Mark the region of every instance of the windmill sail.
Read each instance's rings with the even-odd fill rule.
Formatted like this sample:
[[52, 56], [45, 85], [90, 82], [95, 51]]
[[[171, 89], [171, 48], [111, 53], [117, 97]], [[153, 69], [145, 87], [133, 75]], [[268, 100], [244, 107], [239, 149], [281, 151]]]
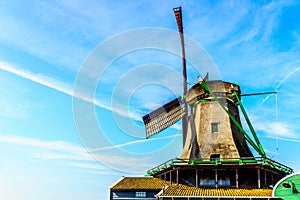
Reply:
[[182, 99], [183, 98], [179, 97], [162, 106], [148, 114], [142, 117], [143, 120], [146, 128], [146, 138], [148, 138], [155, 134], [156, 134], [167, 128], [175, 123], [180, 120], [185, 113], [183, 108], [182, 105]]
[[[182, 54], [182, 66], [183, 84], [183, 96], [186, 96], [187, 94], [187, 72], [186, 67], [185, 50], [184, 39], [183, 28], [182, 15], [182, 11], [181, 7], [179, 7], [173, 9], [175, 15], [179, 33], [180, 37], [181, 46]], [[187, 103], [184, 99], [183, 102], [183, 108], [185, 112], [185, 113], [182, 117], [182, 127], [183, 143], [183, 147], [185, 144], [187, 134], [188, 122], [188, 117], [187, 113], [188, 107]]]

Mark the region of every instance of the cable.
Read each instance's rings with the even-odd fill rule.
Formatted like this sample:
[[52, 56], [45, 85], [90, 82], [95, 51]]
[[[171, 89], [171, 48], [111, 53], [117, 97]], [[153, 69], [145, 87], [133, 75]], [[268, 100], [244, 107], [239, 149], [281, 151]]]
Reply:
[[[276, 93], [276, 126], [278, 123], [278, 93]], [[278, 134], [276, 134], [276, 153], [278, 153]]]

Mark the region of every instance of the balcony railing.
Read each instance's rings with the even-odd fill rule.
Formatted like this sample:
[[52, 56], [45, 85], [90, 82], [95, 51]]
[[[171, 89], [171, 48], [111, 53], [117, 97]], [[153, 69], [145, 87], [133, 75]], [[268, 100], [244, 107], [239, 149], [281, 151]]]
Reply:
[[230, 165], [235, 165], [239, 166], [255, 164], [256, 165], [268, 166], [284, 173], [289, 174], [293, 173], [293, 169], [282, 164], [276, 161], [272, 160], [268, 158], [258, 157], [251, 157], [249, 158], [224, 159], [220, 158], [221, 159], [201, 159], [197, 160], [193, 159], [172, 159], [164, 163], [149, 170], [148, 171], [146, 175], [151, 176], [155, 174], [166, 170], [170, 168], [182, 166], [195, 166], [199, 165], [203, 166], [208, 165], [206, 166], [213, 165], [211, 166], [225, 165], [223, 166]]

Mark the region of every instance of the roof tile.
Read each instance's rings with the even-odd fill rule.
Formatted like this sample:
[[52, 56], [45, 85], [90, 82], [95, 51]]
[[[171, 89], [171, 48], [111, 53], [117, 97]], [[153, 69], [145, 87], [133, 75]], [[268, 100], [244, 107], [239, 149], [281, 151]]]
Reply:
[[121, 191], [130, 190], [161, 190], [164, 185], [169, 185], [169, 182], [157, 178], [149, 177], [124, 177], [122, 180], [117, 183], [112, 187], [111, 188], [112, 191], [118, 191], [123, 190]]

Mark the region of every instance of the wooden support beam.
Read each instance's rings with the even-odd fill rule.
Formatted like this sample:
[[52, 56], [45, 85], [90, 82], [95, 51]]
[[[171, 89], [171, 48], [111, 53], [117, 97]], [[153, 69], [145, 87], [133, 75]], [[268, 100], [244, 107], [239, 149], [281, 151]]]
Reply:
[[215, 184], [216, 190], [218, 187], [218, 176], [217, 169], [215, 169]]
[[198, 182], [199, 184], [198, 175], [198, 169], [196, 169], [195, 183], [195, 184], [198, 189], [199, 185]]
[[272, 172], [271, 175], [271, 181], [273, 186], [275, 186], [274, 181], [274, 177]]
[[177, 168], [176, 173], [176, 188], [178, 188], [179, 176], [179, 170]]
[[239, 179], [238, 173], [238, 169], [236, 168], [235, 172], [236, 170], [236, 177], [235, 175], [236, 179], [236, 188], [239, 188], [239, 183], [238, 179]]
[[264, 184], [266, 188], [267, 186], [267, 171], [264, 171]]
[[260, 190], [261, 186], [260, 173], [260, 169], [258, 167], [258, 187]]

